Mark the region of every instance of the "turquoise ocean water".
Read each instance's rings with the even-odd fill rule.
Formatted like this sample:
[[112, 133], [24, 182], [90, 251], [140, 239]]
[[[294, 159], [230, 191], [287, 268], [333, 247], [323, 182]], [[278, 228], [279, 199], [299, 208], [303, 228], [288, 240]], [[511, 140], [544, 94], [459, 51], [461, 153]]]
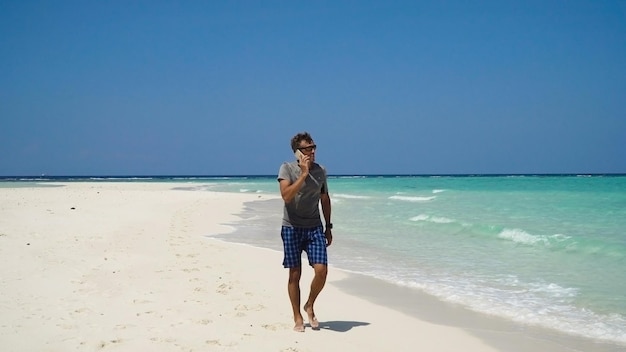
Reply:
[[[335, 241], [330, 252], [331, 264], [339, 268], [368, 275], [429, 293], [443, 300], [460, 304], [473, 310], [526, 324], [548, 328], [578, 336], [626, 345], [626, 176], [504, 176], [330, 177], [329, 186], [332, 202]], [[281, 205], [278, 201], [252, 210], [240, 225], [248, 229], [234, 240], [280, 250], [279, 226]], [[204, 185], [206, 190], [279, 194], [275, 177], [266, 178], [226, 179]]]
[[[332, 203], [335, 241], [330, 252], [331, 266], [371, 276], [428, 293], [446, 301], [457, 303], [476, 311], [531, 325], [553, 329], [577, 336], [626, 345], [626, 175], [566, 175], [556, 176], [335, 176], [328, 179]], [[282, 205], [279, 199], [251, 202], [241, 222], [234, 224], [238, 232], [219, 236], [225, 239], [281, 250], [279, 231]], [[153, 178], [157, 182], [189, 182], [190, 190], [236, 192], [279, 195], [276, 176], [265, 177]]]

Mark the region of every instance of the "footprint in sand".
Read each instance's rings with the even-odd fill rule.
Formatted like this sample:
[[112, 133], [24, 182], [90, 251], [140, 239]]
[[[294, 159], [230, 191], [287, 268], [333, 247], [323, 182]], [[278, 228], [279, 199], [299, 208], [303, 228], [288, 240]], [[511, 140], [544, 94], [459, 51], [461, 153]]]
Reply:
[[174, 343], [176, 342], [176, 339], [172, 338], [166, 338], [156, 337], [152, 337], [151, 336], [150, 341], [157, 342]]
[[76, 325], [68, 324], [57, 324], [57, 327], [68, 330], [72, 330], [77, 328], [77, 326]]
[[133, 304], [141, 304], [152, 303], [152, 301], [143, 299], [134, 299], [133, 302]]
[[109, 345], [110, 344], [115, 344], [120, 343], [123, 341], [120, 339], [113, 339], [115, 340], [105, 341], [101, 341], [99, 345], [98, 346], [99, 349], [103, 349]]
[[278, 323], [276, 324], [265, 324], [261, 325], [264, 329], [272, 331], [285, 330], [292, 328], [290, 326], [285, 324]]
[[233, 289], [233, 286], [225, 283], [223, 283], [219, 285], [217, 290], [215, 291], [218, 293], [222, 294], [226, 294], [231, 290]]
[[228, 348], [237, 346], [237, 343], [235, 342], [231, 342], [225, 343], [220, 340], [207, 340], [204, 342], [208, 345], [215, 346], [230, 347]]
[[246, 312], [251, 311], [259, 311], [265, 308], [263, 305], [254, 305], [252, 306], [241, 304], [235, 307], [236, 314], [234, 315], [237, 317], [244, 317], [246, 316]]
[[238, 310], [255, 311], [259, 311], [265, 309], [265, 308], [266, 307], [261, 304], [251, 305], [247, 305], [243, 304], [245, 305], [239, 305], [235, 308]]

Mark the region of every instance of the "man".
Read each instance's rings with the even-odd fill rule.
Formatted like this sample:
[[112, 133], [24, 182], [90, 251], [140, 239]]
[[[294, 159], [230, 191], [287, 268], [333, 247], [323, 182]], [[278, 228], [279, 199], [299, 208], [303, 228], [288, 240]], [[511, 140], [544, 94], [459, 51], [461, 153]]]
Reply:
[[[294, 136], [291, 141], [291, 147], [296, 156], [296, 160], [292, 162], [286, 162], [281, 165], [278, 176], [281, 195], [284, 201], [284, 207], [281, 234], [284, 248], [283, 267], [289, 268], [288, 293], [292, 307], [295, 325], [294, 330], [300, 332], [305, 330], [304, 321], [300, 308], [301, 255], [303, 250], [307, 253], [309, 264], [314, 268], [314, 277], [312, 281], [309, 296], [303, 308], [307, 314], [310, 326], [314, 329], [319, 329], [319, 325], [314, 312], [314, 304], [317, 297], [325, 285], [327, 274], [327, 248], [332, 242], [331, 203], [327, 186], [327, 177], [325, 169], [315, 162], [316, 145], [309, 133], [305, 132]], [[326, 226], [324, 231], [319, 210], [320, 202]]]

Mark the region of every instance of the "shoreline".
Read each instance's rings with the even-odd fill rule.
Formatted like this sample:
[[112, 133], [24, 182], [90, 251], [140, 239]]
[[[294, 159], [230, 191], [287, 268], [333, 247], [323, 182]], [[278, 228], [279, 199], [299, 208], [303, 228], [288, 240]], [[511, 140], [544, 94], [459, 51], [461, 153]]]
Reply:
[[[502, 328], [501, 320], [490, 320], [415, 291], [331, 267], [327, 284], [315, 305], [322, 329], [318, 331], [294, 332], [286, 288], [287, 273], [280, 264], [281, 252], [211, 237], [246, 230], [241, 225], [247, 202], [271, 199], [268, 195], [186, 191], [172, 189], [190, 185], [186, 183], [99, 182], [59, 183], [62, 187], [0, 188], [3, 203], [0, 207], [0, 254], [8, 264], [0, 268], [0, 288], [5, 294], [0, 299], [0, 346], [12, 351], [99, 350], [135, 351], [140, 350], [180, 350], [255, 351], [260, 349], [270, 351], [418, 350], [439, 351], [616, 351], [624, 347], [590, 343], [568, 336], [552, 338], [511, 323]], [[301, 283], [303, 295], [307, 294], [312, 271], [304, 269]]]

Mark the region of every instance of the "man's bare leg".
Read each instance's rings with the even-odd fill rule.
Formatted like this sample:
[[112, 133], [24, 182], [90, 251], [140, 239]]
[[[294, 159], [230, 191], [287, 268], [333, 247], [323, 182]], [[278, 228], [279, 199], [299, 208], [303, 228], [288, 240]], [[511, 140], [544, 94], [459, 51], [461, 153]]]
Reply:
[[296, 268], [289, 268], [288, 292], [290, 300], [292, 307], [295, 325], [294, 327], [294, 331], [301, 332], [305, 332], [303, 317], [300, 310], [300, 285], [299, 285], [301, 274], [301, 266]]
[[314, 273], [314, 277], [311, 283], [311, 290], [307, 301], [304, 306], [304, 309], [308, 315], [308, 319], [310, 324], [313, 329], [319, 329], [319, 322], [318, 322], [314, 312], [314, 304], [317, 297], [322, 290], [325, 284], [327, 276], [327, 265], [323, 264], [313, 264]]

